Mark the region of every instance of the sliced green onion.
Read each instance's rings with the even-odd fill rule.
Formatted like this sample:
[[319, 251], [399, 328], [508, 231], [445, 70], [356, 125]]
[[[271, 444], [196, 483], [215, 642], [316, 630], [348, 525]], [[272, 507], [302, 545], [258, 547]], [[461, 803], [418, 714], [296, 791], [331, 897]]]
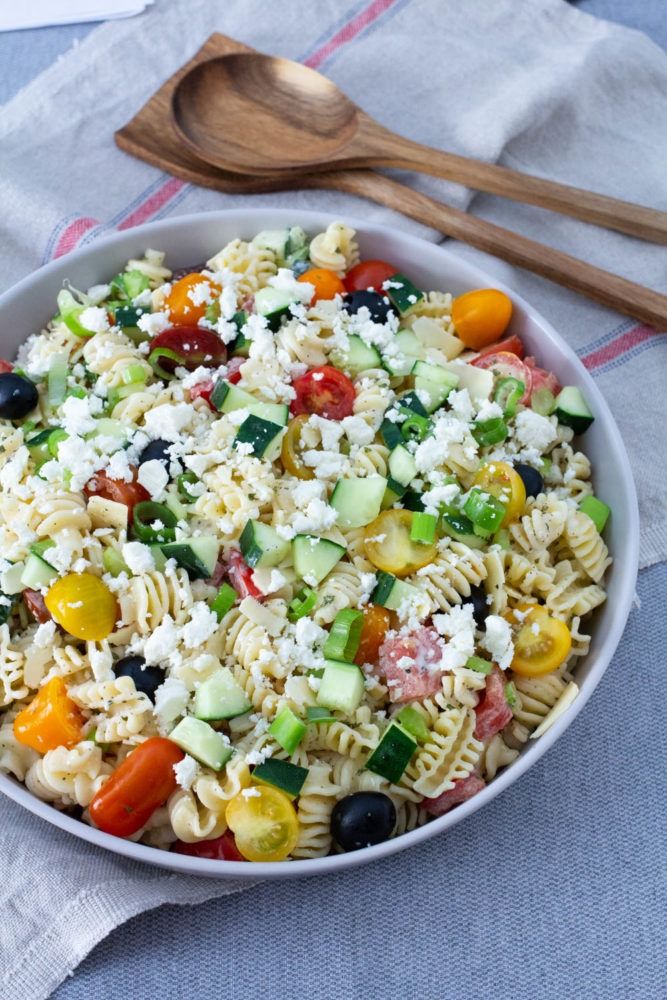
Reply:
[[598, 532], [601, 534], [605, 527], [608, 519], [611, 513], [611, 508], [605, 503], [591, 494], [582, 500], [579, 505], [579, 510], [588, 516], [593, 522]]
[[184, 360], [182, 356], [169, 348], [157, 347], [149, 354], [148, 361], [154, 371], [160, 378], [170, 380], [174, 378], [174, 373], [166, 370], [161, 366], [160, 361], [163, 357], [173, 361], [178, 365], [182, 365]]
[[57, 458], [59, 446], [62, 441], [66, 440], [70, 436], [61, 428], [55, 428], [49, 436], [47, 443], [48, 451], [53, 458]]
[[507, 510], [506, 506], [494, 496], [475, 487], [470, 492], [463, 506], [463, 510], [472, 522], [476, 533], [487, 535], [492, 534], [499, 529]]
[[110, 389], [108, 393], [106, 408], [110, 414], [120, 401], [125, 399], [135, 393], [142, 391], [146, 388], [145, 383], [134, 382], [129, 384], [118, 386]]
[[506, 700], [510, 707], [514, 707], [517, 703], [517, 695], [515, 686], [512, 682], [508, 682], [505, 686], [505, 696]]
[[50, 406], [55, 407], [60, 405], [64, 400], [67, 387], [68, 361], [68, 355], [64, 353], [58, 353], [53, 356], [50, 363], [47, 378], [47, 400]]
[[541, 388], [532, 393], [530, 405], [533, 410], [539, 414], [544, 416], [548, 416], [554, 411], [556, 402], [554, 394], [548, 388]]
[[125, 272], [122, 276], [123, 287], [129, 299], [132, 300], [150, 287], [149, 277], [137, 269], [133, 269]]
[[105, 571], [116, 577], [124, 572], [129, 574], [129, 569], [122, 558], [121, 554], [116, 548], [108, 547], [103, 552], [102, 560]]
[[337, 721], [336, 717], [332, 715], [329, 709], [317, 706], [308, 706], [306, 709], [306, 718], [309, 724], [331, 723]]
[[323, 652], [325, 658], [349, 663], [353, 662], [359, 646], [363, 624], [363, 613], [359, 610], [348, 608], [338, 612], [333, 622], [327, 639], [324, 645]]
[[396, 721], [413, 737], [420, 743], [424, 743], [428, 741], [430, 737], [430, 731], [422, 714], [411, 705], [407, 705], [401, 709], [396, 717]]
[[465, 665], [467, 669], [475, 671], [482, 674], [487, 675], [491, 673], [493, 669], [493, 664], [489, 661], [474, 655], [469, 657]]
[[217, 594], [210, 605], [211, 609], [216, 615], [220, 622], [233, 606], [239, 596], [229, 583], [223, 583], [219, 589]]
[[307, 727], [305, 723], [295, 715], [287, 705], [275, 718], [268, 729], [269, 734], [274, 737], [277, 743], [290, 755], [294, 752], [306, 733]]
[[317, 602], [317, 593], [311, 588], [307, 587], [303, 587], [294, 597], [288, 606], [287, 612], [287, 616], [290, 622], [294, 622], [307, 615], [313, 610]]
[[197, 497], [190, 492], [188, 486], [196, 485], [200, 481], [194, 472], [186, 472], [178, 475], [176, 482], [179, 495], [185, 503], [192, 503], [196, 501]]
[[401, 434], [404, 440], [411, 440], [422, 441], [431, 430], [432, 424], [429, 418], [421, 416], [418, 414], [411, 414], [400, 425]]
[[503, 411], [505, 417], [511, 417], [515, 415], [517, 406], [525, 391], [525, 383], [519, 379], [509, 376], [500, 379], [496, 387], [494, 395], [494, 401], [500, 405]]
[[508, 435], [508, 428], [502, 417], [496, 417], [488, 420], [474, 422], [472, 432], [473, 436], [480, 446], [489, 446], [504, 441]]
[[[163, 543], [173, 541], [175, 537], [175, 529], [179, 520], [166, 505], [151, 501], [143, 501], [135, 505], [133, 514], [134, 532], [139, 540], [146, 543]], [[156, 521], [161, 523], [161, 527], [157, 528], [152, 525]]]
[[84, 388], [80, 386], [75, 385], [68, 388], [65, 394], [65, 398], [74, 397], [82, 399], [86, 398], [88, 394]]
[[510, 536], [507, 529], [502, 528], [497, 531], [493, 537], [493, 544], [499, 545], [503, 550], [508, 551], [510, 548]]
[[216, 324], [220, 317], [220, 302], [218, 298], [208, 304], [205, 311], [204, 317], [207, 322], [212, 324]]
[[126, 386], [134, 383], [145, 382], [146, 376], [146, 368], [141, 364], [131, 364], [122, 372], [122, 381]]
[[423, 512], [414, 512], [412, 519], [410, 537], [411, 541], [426, 544], [432, 544], [435, 540], [437, 523], [438, 519], [433, 515]]
[[66, 289], [62, 289], [58, 294], [57, 301], [61, 319], [74, 334], [83, 338], [89, 338], [93, 336], [94, 331], [89, 330], [81, 325], [79, 318], [85, 307], [79, 304], [70, 291]]

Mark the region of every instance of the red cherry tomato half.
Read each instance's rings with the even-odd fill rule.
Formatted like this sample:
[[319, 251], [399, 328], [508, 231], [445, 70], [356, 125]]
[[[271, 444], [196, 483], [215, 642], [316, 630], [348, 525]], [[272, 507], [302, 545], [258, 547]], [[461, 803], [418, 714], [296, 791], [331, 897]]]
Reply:
[[532, 389], [532, 369], [515, 355], [509, 352], [497, 352], [474, 359], [470, 364], [483, 369], [490, 369], [497, 378], [510, 377], [516, 378], [524, 383], [525, 390], [520, 402], [525, 405], [529, 405]]
[[132, 520], [134, 505], [143, 501], [150, 500], [150, 494], [136, 480], [137, 469], [131, 467], [134, 479], [130, 482], [113, 479], [104, 471], [99, 471], [85, 484], [83, 491], [86, 497], [97, 496], [128, 506], [128, 523]]
[[184, 758], [184, 752], [167, 738], [152, 736], [128, 755], [94, 796], [90, 805], [90, 817], [97, 827], [107, 833], [121, 837], [131, 836], [143, 827], [154, 811], [165, 803], [177, 786], [174, 766]]
[[382, 284], [399, 271], [395, 266], [380, 260], [362, 261], [349, 270], [344, 279], [345, 288], [349, 292], [372, 289], [381, 294], [385, 293]]
[[254, 583], [252, 579], [253, 570], [245, 563], [239, 549], [232, 549], [227, 558], [227, 574], [230, 584], [241, 598], [252, 597], [258, 600], [262, 600], [265, 596]]
[[13, 372], [13, 365], [9, 362], [3, 359], [0, 359], [0, 374], [4, 373]]
[[528, 356], [525, 360], [525, 365], [531, 369], [532, 385], [531, 395], [542, 389], [548, 389], [555, 397], [559, 394], [561, 387], [555, 374], [536, 365], [535, 358]]
[[242, 376], [240, 369], [247, 359], [243, 357], [233, 357], [228, 361], [226, 380], [231, 384], [235, 384], [239, 382]]
[[296, 397], [291, 406], [292, 415], [315, 414], [333, 420], [340, 420], [352, 414], [356, 392], [353, 383], [343, 373], [332, 367], [325, 365], [307, 372], [292, 383], [296, 393]]
[[517, 356], [518, 358], [523, 359], [525, 353], [525, 349], [523, 343], [517, 335], [512, 335], [480, 351], [477, 360], [493, 354], [509, 352]]
[[203, 398], [212, 410], [214, 408], [211, 403], [211, 396], [214, 386], [212, 379], [208, 379], [191, 387], [189, 391], [191, 402], [194, 402], [196, 399]]
[[151, 341], [151, 355], [160, 350], [171, 352], [178, 357], [167, 355], [155, 355], [160, 367], [172, 374], [178, 365], [192, 371], [201, 366], [211, 368], [217, 367], [225, 363], [227, 356], [226, 346], [217, 335], [206, 329], [194, 326], [181, 326], [163, 331]]
[[42, 624], [52, 620], [51, 614], [47, 608], [42, 594], [37, 590], [25, 589], [22, 594], [25, 605], [36, 621]]
[[246, 861], [238, 850], [232, 831], [227, 831], [218, 838], [192, 843], [177, 841], [172, 848], [172, 852], [183, 855], [221, 861]]

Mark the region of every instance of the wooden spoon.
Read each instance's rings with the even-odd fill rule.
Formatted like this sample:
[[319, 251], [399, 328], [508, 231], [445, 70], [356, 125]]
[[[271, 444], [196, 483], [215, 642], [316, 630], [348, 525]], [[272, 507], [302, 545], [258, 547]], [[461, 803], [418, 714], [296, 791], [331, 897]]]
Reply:
[[372, 200], [472, 246], [581, 294], [599, 303], [660, 330], [667, 330], [667, 296], [633, 282], [433, 199], [385, 176], [371, 171], [353, 170], [294, 175], [289, 178], [255, 177], [224, 172], [196, 159], [180, 146], [176, 138], [170, 139], [161, 120], [157, 119], [150, 129], [134, 130], [132, 124], [116, 133], [116, 141], [122, 149], [189, 182], [233, 194], [261, 193], [297, 189], [334, 189]]
[[358, 107], [330, 80], [298, 62], [253, 52], [224, 55], [198, 64], [180, 79], [172, 95], [172, 120], [183, 142], [198, 157], [222, 169], [243, 174], [292, 176], [296, 173], [381, 165], [417, 170], [466, 185], [471, 188], [549, 209], [650, 241], [667, 244], [667, 213], [525, 174], [502, 167], [430, 148], [405, 138], [382, 126]]

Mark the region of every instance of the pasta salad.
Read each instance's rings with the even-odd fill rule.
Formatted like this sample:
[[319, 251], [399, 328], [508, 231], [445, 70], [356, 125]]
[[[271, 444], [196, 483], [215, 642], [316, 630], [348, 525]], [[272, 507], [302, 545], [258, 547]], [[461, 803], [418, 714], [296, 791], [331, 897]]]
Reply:
[[0, 765], [40, 798], [113, 835], [200, 857], [256, 861], [314, 858], [373, 845], [413, 829], [475, 795], [577, 698], [575, 667], [590, 645], [585, 620], [605, 599], [604, 576], [611, 561], [602, 534], [611, 510], [593, 494], [590, 463], [577, 442], [594, 418], [578, 386], [560, 386], [508, 331], [513, 303], [498, 289], [480, 289], [458, 296], [421, 289], [388, 261], [360, 260], [356, 232], [340, 222], [311, 238], [300, 227], [260, 232], [249, 243], [235, 238], [196, 272], [172, 274], [160, 252], [149, 250], [110, 281], [86, 290], [61, 289], [54, 318], [24, 345], [15, 364], [0, 362]]

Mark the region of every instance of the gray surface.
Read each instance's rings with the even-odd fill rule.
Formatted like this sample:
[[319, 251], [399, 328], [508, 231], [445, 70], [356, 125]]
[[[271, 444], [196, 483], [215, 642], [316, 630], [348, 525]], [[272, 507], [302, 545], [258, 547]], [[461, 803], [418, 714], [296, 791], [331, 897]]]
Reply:
[[[121, 999], [158, 996], [225, 996], [231, 1000], [259, 996], [324, 998], [349, 997], [477, 1000], [481, 998], [639, 998], [653, 1000], [663, 996], [667, 970], [664, 947], [666, 865], [665, 860], [665, 707], [662, 663], [667, 636], [664, 612], [667, 568], [647, 570], [640, 577], [641, 612], [636, 613], [590, 711], [583, 714], [554, 750], [504, 796], [449, 835], [414, 851], [402, 866], [395, 907], [377, 906], [377, 889], [396, 879], [397, 859], [334, 878], [271, 886], [189, 909], [169, 907], [138, 917], [114, 932], [55, 994], [58, 1000]], [[4, 101], [92, 28], [88, 25], [0, 35], [0, 101]], [[639, 27], [667, 47], [665, 0], [580, 0], [580, 9]], [[428, 879], [428, 872], [448, 867], [447, 891]], [[351, 902], [344, 921], [333, 903], [339, 893]], [[527, 857], [522, 844], [542, 844], [542, 850]], [[577, 818], [576, 802], [584, 800], [588, 808]], [[472, 909], [478, 913], [477, 921], [462, 920]], [[590, 747], [590, 758], [581, 755], [581, 746]]]

